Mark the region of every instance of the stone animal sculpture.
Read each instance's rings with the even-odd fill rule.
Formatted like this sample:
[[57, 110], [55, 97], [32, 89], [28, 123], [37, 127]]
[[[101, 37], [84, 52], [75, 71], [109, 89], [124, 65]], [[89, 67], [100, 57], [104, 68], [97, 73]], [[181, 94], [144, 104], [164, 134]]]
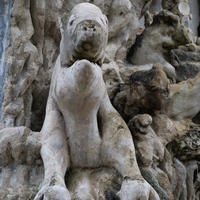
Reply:
[[[67, 21], [64, 14], [62, 21], [63, 21], [62, 34], [61, 49], [60, 53], [61, 57], [61, 65], [68, 67], [72, 65], [77, 59], [87, 59], [91, 61], [100, 65], [102, 64], [104, 57], [104, 50], [106, 46], [108, 38], [108, 21], [105, 15], [103, 15], [100, 9], [94, 9], [97, 8], [93, 5], [87, 6], [90, 4], [80, 4], [74, 7]], [[84, 10], [86, 12], [81, 12]]]
[[[87, 47], [79, 49], [77, 54], [76, 50], [82, 43], [82, 38], [87, 39], [88, 33], [93, 37], [95, 30], [107, 29], [106, 20], [105, 16], [101, 13], [100, 9], [93, 5], [88, 3], [77, 4], [71, 12], [68, 23], [69, 29], [64, 31], [79, 30], [82, 35], [77, 35], [75, 31], [70, 33], [70, 38], [68, 38], [68, 33], [63, 33], [63, 37], [60, 49], [61, 53], [56, 62], [52, 78], [50, 90], [47, 104], [45, 120], [41, 132], [41, 141], [42, 143], [41, 154], [44, 164], [45, 171], [44, 182], [42, 187], [36, 196], [34, 200], [45, 199], [63, 200], [76, 199], [100, 199], [96, 195], [88, 177], [80, 180], [74, 194], [66, 188], [65, 181], [65, 176], [67, 169], [92, 169], [101, 167], [112, 168], [118, 171], [122, 179], [121, 188], [117, 195], [122, 199], [126, 200], [145, 199], [158, 200], [159, 197], [152, 187], [142, 178], [136, 161], [134, 145], [132, 139], [131, 134], [126, 124], [111, 104], [106, 89], [102, 76], [102, 72], [100, 66], [89, 61], [98, 62], [103, 58], [103, 51], [107, 35], [95, 37], [90, 49], [90, 51], [97, 43], [100, 50], [96, 50], [96, 56], [93, 57], [94, 51], [90, 54]], [[76, 53], [75, 57], [70, 55]], [[70, 67], [72, 61], [75, 63]], [[100, 41], [103, 37], [103, 42], [98, 42]], [[81, 60], [74, 61], [76, 58]], [[86, 35], [84, 38], [84, 30]], [[67, 37], [70, 41], [66, 41]], [[89, 60], [82, 59], [84, 57]], [[74, 20], [72, 24], [71, 19]], [[96, 57], [100, 58], [95, 60]]]
[[127, 56], [127, 58], [132, 64], [140, 66], [144, 65], [149, 64], [159, 63], [163, 65], [163, 69], [169, 78], [174, 82], [176, 78], [176, 74], [175, 69], [169, 62], [169, 58], [168, 57], [171, 50], [176, 48], [180, 45], [189, 43], [188, 33], [186, 29], [181, 25], [179, 17], [168, 11], [164, 10], [159, 13], [159, 14], [154, 16], [153, 23], [144, 30], [142, 34], [138, 36], [135, 43], [131, 48]]
[[131, 119], [128, 124], [130, 130], [133, 136], [135, 144], [137, 160], [138, 160], [138, 164], [140, 167], [141, 172], [144, 178], [152, 185], [159, 195], [161, 199], [165, 200], [168, 199], [173, 199], [172, 194], [170, 194], [168, 188], [170, 187], [170, 183], [168, 179], [167, 180], [167, 175], [158, 167], [160, 162], [162, 161], [164, 157], [164, 153], [165, 149], [161, 141], [154, 131], [152, 127], [151, 126], [152, 122], [152, 118], [150, 115], [146, 114], [138, 114]]
[[123, 87], [119, 93], [115, 97], [113, 103], [115, 107], [127, 122], [133, 117], [138, 114], [142, 113], [146, 113], [154, 115], [160, 111], [165, 105], [168, 99], [169, 93], [169, 81], [165, 73], [162, 68], [162, 65], [158, 64], [154, 64], [151, 70], [143, 70], [132, 73], [129, 79], [129, 83]]

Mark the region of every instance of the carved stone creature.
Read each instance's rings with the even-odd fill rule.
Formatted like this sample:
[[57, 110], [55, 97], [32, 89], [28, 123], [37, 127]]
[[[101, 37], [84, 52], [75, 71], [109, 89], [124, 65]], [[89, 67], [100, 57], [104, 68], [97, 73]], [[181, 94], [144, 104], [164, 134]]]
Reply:
[[[65, 188], [64, 176], [68, 168], [87, 168], [108, 167], [115, 168], [124, 179], [119, 195], [123, 199], [136, 199], [142, 189], [150, 199], [160, 199], [155, 192], [142, 178], [139, 171], [136, 160], [134, 147], [130, 133], [125, 123], [111, 104], [107, 94], [100, 67], [86, 60], [81, 60], [74, 63], [71, 67], [67, 68], [60, 65], [59, 57], [56, 63], [56, 68], [53, 74], [50, 92], [47, 105], [45, 121], [41, 133], [42, 146], [41, 153], [43, 159], [45, 170], [45, 178], [43, 187], [38, 194], [35, 199], [40, 199], [44, 196], [45, 198], [64, 199], [70, 199], [69, 191]], [[88, 199], [93, 194], [90, 192], [86, 193], [93, 188], [87, 188], [91, 185], [89, 184], [85, 191], [85, 199]]]
[[[153, 189], [142, 177], [139, 170], [136, 159], [134, 146], [130, 132], [126, 124], [121, 117], [113, 107], [109, 99], [103, 79], [101, 68], [96, 64], [84, 59], [76, 62], [71, 67], [66, 67], [67, 59], [66, 55], [76, 52], [77, 46], [74, 44], [65, 48], [66, 41], [65, 35], [61, 42], [61, 50], [64, 50], [58, 58], [55, 65], [47, 104], [45, 120], [41, 132], [41, 140], [42, 144], [41, 153], [44, 164], [45, 174], [44, 183], [34, 200], [43, 199], [65, 200], [74, 199], [95, 199], [95, 192], [93, 186], [90, 182], [90, 178], [86, 176], [76, 187], [80, 190], [70, 191], [66, 188], [64, 179], [66, 172], [69, 168], [76, 169], [92, 169], [102, 167], [115, 168], [123, 179], [121, 187], [118, 196], [122, 199], [131, 200], [141, 198], [155, 200], [159, 199], [158, 195]], [[73, 9], [70, 18], [75, 15], [74, 24], [82, 17], [83, 9], [88, 15], [83, 13], [83, 17], [92, 15], [96, 12], [95, 19], [100, 19], [103, 15], [99, 18], [98, 14], [100, 10], [94, 6], [85, 3], [78, 5]], [[82, 49], [77, 55], [79, 60], [84, 56], [90, 60], [95, 53], [88, 57], [87, 50]], [[98, 48], [101, 49], [97, 52], [103, 55], [104, 42], [100, 42]], [[97, 42], [102, 39], [101, 36], [94, 37]], [[72, 38], [67, 39], [76, 41], [75, 35], [71, 35]], [[88, 24], [88, 20], [82, 21], [81, 24]], [[71, 21], [69, 20], [69, 27]], [[77, 43], [78, 47], [80, 43]]]
[[116, 108], [120, 113], [127, 121], [137, 114], [142, 113], [146, 113], [154, 115], [156, 111], [160, 111], [162, 107], [164, 107], [168, 97], [169, 93], [169, 81], [166, 75], [162, 69], [162, 66], [158, 64], [155, 64], [152, 69], [148, 70], [143, 70], [134, 72], [130, 77], [129, 83], [129, 87], [124, 87], [121, 92], [117, 94], [115, 98], [113, 103]]
[[73, 64], [76, 60], [81, 59], [87, 59], [92, 62], [98, 63], [100, 65], [102, 64], [104, 57], [104, 51], [107, 43], [108, 37], [108, 30], [107, 19], [105, 15], [101, 11], [98, 7], [92, 4], [84, 3], [75, 6], [72, 10], [67, 21], [65, 14], [63, 17], [63, 22], [62, 39], [60, 48], [61, 64], [68, 67]]
[[174, 67], [169, 63], [169, 57], [170, 50], [175, 48], [182, 44], [187, 44], [189, 40], [187, 30], [181, 26], [180, 22], [179, 17], [168, 11], [162, 10], [158, 15], [154, 16], [153, 23], [145, 29], [141, 35], [137, 37], [136, 42], [131, 48], [127, 56], [128, 60], [135, 65], [141, 65], [159, 63], [163, 65], [164, 70], [170, 79], [175, 80], [176, 75]]
[[200, 110], [199, 100], [200, 96], [199, 90], [200, 88], [200, 73], [198, 73], [196, 77], [181, 82], [177, 84], [171, 84], [169, 89], [170, 91], [169, 97], [166, 103], [166, 107], [164, 108], [162, 112], [165, 113], [171, 118], [178, 120], [180, 120], [188, 118], [192, 118], [196, 115], [197, 115]]
[[200, 150], [200, 126], [195, 124], [191, 125], [190, 125], [189, 130], [187, 130], [187, 133], [180, 137], [177, 137], [167, 145], [167, 146], [173, 154], [175, 156], [174, 161], [173, 159], [176, 172], [175, 175], [174, 179], [172, 183], [174, 196], [176, 200], [186, 200], [195, 199], [195, 195], [196, 189], [195, 185], [198, 183], [198, 169]]
[[162, 161], [164, 157], [164, 153], [165, 149], [159, 138], [154, 131], [151, 126], [152, 122], [152, 119], [150, 115], [146, 114], [140, 114], [135, 116], [129, 121], [128, 125], [130, 129], [133, 136], [136, 148], [136, 153], [139, 166], [142, 174], [145, 179], [152, 185], [159, 195], [162, 200], [171, 199], [173, 199], [172, 194], [171, 194], [169, 189], [170, 187], [170, 183], [168, 178], [166, 174], [158, 167], [160, 162]]
[[164, 148], [161, 142], [151, 127], [152, 119], [150, 115], [146, 114], [139, 114], [134, 117], [129, 121], [128, 126], [129, 126], [132, 133], [136, 139], [136, 147], [140, 156], [139, 161], [140, 159], [140, 164], [145, 167], [148, 167], [152, 165], [156, 165], [156, 162], [163, 159], [164, 155]]

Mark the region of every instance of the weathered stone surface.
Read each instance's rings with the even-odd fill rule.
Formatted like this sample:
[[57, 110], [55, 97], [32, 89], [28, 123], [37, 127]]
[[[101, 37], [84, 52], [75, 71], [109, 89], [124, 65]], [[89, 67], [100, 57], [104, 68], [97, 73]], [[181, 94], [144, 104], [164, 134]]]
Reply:
[[199, 90], [200, 72], [195, 78], [186, 80], [181, 82], [177, 84], [171, 84], [169, 90], [170, 90], [170, 94], [167, 103], [166, 101], [166, 106], [163, 110], [163, 112], [167, 114], [169, 117], [177, 120], [181, 120], [187, 118], [193, 118], [199, 112], [200, 108], [199, 101], [200, 97]]
[[[119, 199], [118, 195], [117, 197], [117, 192], [119, 191], [121, 186], [122, 178], [116, 170], [111, 168], [101, 167], [102, 168], [92, 169], [72, 169], [67, 172], [66, 177], [66, 185], [69, 189], [71, 192], [72, 199], [75, 199], [79, 197], [79, 198], [84, 199], [88, 196], [88, 199], [96, 199], [100, 198], [108, 200], [111, 199]], [[91, 195], [92, 192], [94, 196]], [[82, 182], [82, 184], [79, 183]]]
[[[59, 44], [61, 36], [60, 31], [60, 21], [61, 17], [64, 12], [68, 15], [73, 7], [78, 3], [84, 2], [83, 0], [71, 1], [65, 1], [63, 0], [58, 2], [41, 0], [41, 2], [16, 0], [18, 1], [13, 2], [12, 16], [10, 34], [10, 44], [6, 51], [6, 57], [5, 66], [9, 69], [6, 82], [4, 84], [5, 94], [2, 107], [4, 119], [2, 123], [4, 127], [9, 126], [23, 125], [30, 126], [33, 130], [37, 130], [41, 129], [41, 123], [44, 119], [44, 113], [47, 96], [47, 92], [49, 88], [53, 64], [59, 52]], [[126, 56], [126, 49], [134, 40], [139, 24], [140, 13], [145, 2], [136, 1], [132, 2], [128, 0], [123, 2], [116, 0], [113, 3], [111, 0], [105, 1], [93, 1], [94, 4], [100, 7], [108, 18], [110, 26], [109, 35], [115, 35], [110, 38], [106, 47], [106, 57], [109, 61], [117, 60], [121, 62]], [[44, 101], [36, 97], [41, 95], [44, 99]], [[121, 8], [116, 11], [114, 11], [116, 7]], [[26, 26], [22, 26], [22, 20]], [[137, 13], [133, 11], [137, 9]], [[29, 99], [28, 103], [25, 99]], [[17, 62], [14, 64], [15, 59]], [[21, 39], [23, 35], [23, 40]]]
[[[105, 54], [105, 50], [108, 38], [108, 21], [106, 16], [102, 14], [101, 10], [97, 7], [92, 4], [79, 4], [74, 7], [69, 15], [68, 20], [64, 19], [65, 15], [63, 16], [62, 23], [62, 40], [60, 46], [60, 59], [62, 65], [68, 67], [72, 65], [76, 61], [80, 59], [87, 59], [90, 61], [101, 65], [103, 62]], [[79, 12], [83, 10], [86, 12]]]
[[190, 128], [186, 134], [178, 138], [177, 138], [170, 143], [168, 144], [173, 152], [175, 156], [181, 160], [199, 160], [200, 150], [200, 127], [196, 125], [194, 125], [194, 126]]
[[166, 73], [168, 77], [175, 80], [176, 75], [174, 67], [169, 63], [169, 56], [170, 50], [177, 47], [182, 44], [186, 44], [189, 42], [187, 30], [182, 27], [179, 20], [178, 16], [168, 11], [163, 11], [154, 16], [153, 23], [143, 31], [143, 33], [137, 37], [136, 43], [132, 46], [127, 56], [128, 60], [135, 65], [141, 65], [159, 63], [163, 65], [163, 68]]
[[[61, 65], [58, 57], [56, 64], [56, 69], [53, 75], [52, 84], [48, 101], [45, 121], [41, 133], [42, 146], [41, 153], [45, 168], [45, 175], [44, 184], [35, 199], [40, 199], [43, 195], [47, 198], [52, 197], [56, 199], [63, 198], [70, 199], [69, 191], [64, 186], [64, 179], [65, 173], [68, 168], [97, 168], [103, 166], [111, 167], [116, 169], [120, 175], [124, 178], [128, 177], [128, 180], [123, 180], [119, 195], [127, 195], [128, 200], [140, 196], [140, 191], [139, 187], [146, 191], [145, 196], [149, 194], [154, 199], [158, 199], [157, 195], [154, 191], [142, 178], [134, 158], [135, 154], [131, 136], [126, 125], [112, 106], [106, 93], [101, 70], [98, 66], [93, 64], [86, 60], [81, 60], [76, 62], [71, 67], [66, 68]], [[86, 194], [79, 191], [76, 198], [82, 199], [83, 194], [86, 198], [95, 197], [95, 188], [91, 188], [89, 184], [86, 188]], [[84, 183], [78, 182], [76, 187], [85, 187]], [[90, 177], [86, 177], [86, 182], [91, 182]], [[129, 186], [133, 193], [129, 194]], [[66, 144], [66, 137], [69, 139]], [[97, 111], [99, 114], [97, 118]], [[97, 126], [99, 123], [99, 129]]]
[[165, 151], [165, 148], [158, 136], [155, 133], [151, 126], [152, 122], [152, 119], [150, 115], [144, 114], [140, 114], [135, 116], [129, 121], [128, 125], [131, 131], [135, 145], [136, 149], [136, 153], [138, 164], [141, 170], [142, 175], [152, 186], [157, 192], [159, 195], [161, 200], [162, 199], [173, 199], [173, 196], [170, 190], [170, 182], [166, 174], [158, 167], [159, 163], [163, 160]]
[[114, 100], [114, 105], [119, 111], [126, 119], [130, 119], [135, 115], [141, 113], [146, 113], [153, 114], [157, 111], [161, 110], [164, 107], [169, 94], [169, 81], [163, 70], [161, 65], [157, 64], [150, 70], [143, 70], [135, 72], [130, 76], [129, 85], [128, 87], [124, 87], [121, 92], [117, 94]]
[[17, 127], [15, 128], [8, 128], [1, 130], [0, 135], [1, 135], [1, 139], [0, 141], [1, 145], [0, 150], [1, 148], [1, 165], [7, 165], [10, 163], [15, 161], [16, 163], [21, 164], [28, 164], [30, 165], [34, 163], [39, 159], [40, 155], [39, 151], [41, 146], [39, 139], [39, 135], [38, 133], [34, 133], [29, 129], [25, 127]]
[[[36, 200], [42, 198], [67, 199], [75, 198], [78, 199], [95, 199], [99, 192], [90, 183], [92, 181], [90, 176], [86, 174], [83, 181], [79, 180], [69, 183], [69, 188], [65, 188], [65, 181], [64, 179], [66, 171], [70, 168], [74, 169], [79, 168], [97, 168], [101, 167], [114, 168], [122, 178], [120, 189], [117, 195], [122, 199], [133, 199], [143, 197], [153, 199], [159, 199], [159, 197], [152, 187], [142, 178], [136, 160], [134, 146], [131, 135], [125, 123], [111, 104], [106, 89], [103, 79], [101, 68], [96, 64], [90, 62], [89, 60], [93, 58], [93, 54], [99, 53], [104, 56], [104, 43], [98, 45], [99, 50], [92, 52], [85, 52], [86, 54], [76, 54], [78, 60], [70, 67], [66, 63], [72, 60], [64, 56], [71, 50], [72, 56], [77, 49], [83, 45], [82, 37], [88, 42], [87, 37], [88, 33], [98, 32], [99, 25], [98, 20], [104, 20], [104, 16], [98, 8], [91, 4], [83, 3], [74, 7], [69, 17], [69, 24], [66, 26], [74, 25], [70, 23], [71, 17], [75, 16], [74, 21], [75, 27], [71, 29], [79, 29], [84, 30], [79, 41], [79, 35], [70, 34], [69, 39], [73, 39], [77, 42], [71, 46], [73, 49], [63, 49], [65, 42], [64, 38], [61, 41], [61, 47], [62, 53], [58, 58], [55, 64], [55, 68], [52, 78], [50, 91], [48, 99], [45, 119], [41, 133], [41, 141], [42, 143], [41, 154], [44, 164], [45, 174], [44, 183], [35, 198]], [[78, 20], [82, 11], [81, 7], [89, 9], [87, 14], [81, 22], [76, 25], [76, 16]], [[94, 42], [100, 40], [94, 34]], [[98, 13], [98, 17], [94, 17], [94, 11]], [[65, 33], [69, 30], [64, 30], [63, 37], [65, 37]], [[81, 60], [83, 55], [88, 59]], [[78, 183], [71, 188], [70, 185]], [[92, 54], [87, 58], [88, 53]], [[107, 26], [106, 22], [102, 25]], [[98, 190], [104, 190], [99, 187]], [[92, 60], [93, 61], [98, 62], [98, 60]], [[94, 10], [90, 11], [91, 7]], [[145, 192], [142, 195], [141, 191]]]
[[[198, 194], [199, 189], [197, 185], [199, 185], [199, 161], [200, 141], [199, 126], [195, 125], [192, 125], [185, 135], [182, 136], [175, 139], [168, 144], [168, 148], [172, 151], [174, 156], [179, 159], [176, 159], [175, 161], [175, 165], [177, 173], [181, 178], [182, 180], [183, 185], [177, 182], [176, 188], [174, 190], [174, 196], [178, 199], [194, 199], [197, 193]], [[181, 162], [177, 160], [182, 160], [182, 164]], [[197, 199], [198, 199], [198, 195], [197, 195]]]
[[3, 92], [3, 88], [4, 80], [6, 72], [6, 70], [4, 67], [4, 63], [6, 59], [5, 56], [5, 48], [7, 47], [9, 39], [8, 34], [9, 36], [9, 30], [10, 16], [12, 4], [12, 1], [10, 0], [11, 1], [2, 0], [0, 3], [0, 37], [1, 41], [0, 48], [0, 92], [0, 116], [2, 116], [2, 110]]
[[179, 82], [185, 80], [189, 78], [194, 78], [200, 71], [200, 58], [199, 54], [200, 50], [195, 44], [191, 45], [188, 45], [190, 46], [180, 49], [175, 49], [171, 51], [170, 60], [172, 65], [175, 67], [176, 71], [176, 78], [177, 82]]
[[[76, 4], [84, 2], [91, 2], [100, 8], [108, 20], [108, 42], [105, 46], [105, 54], [101, 54], [103, 61], [101, 67], [109, 97], [129, 125], [136, 148], [136, 153], [140, 169], [144, 178], [155, 188], [161, 199], [178, 200], [194, 199], [199, 200], [200, 196], [200, 189], [199, 156], [195, 154], [195, 148], [191, 150], [193, 144], [198, 145], [198, 129], [191, 129], [193, 123], [200, 124], [199, 110], [198, 67], [199, 39], [196, 31], [199, 21], [199, 2], [195, 0], [189, 0], [190, 13], [185, 14], [179, 7], [180, 3], [188, 3], [187, 0], [149, 0], [96, 0], [92, 1], [78, 0], [43, 0], [39, 1], [29, 0], [1, 0], [0, 5], [0, 30], [4, 31], [0, 48], [0, 96], [1, 114], [0, 128], [24, 125], [40, 132], [44, 120], [46, 103], [48, 96], [53, 67], [60, 50], [59, 45], [63, 28], [61, 23], [63, 14], [67, 17]], [[4, 200], [19, 199], [33, 199], [39, 188], [44, 176], [43, 165], [38, 151], [40, 147], [39, 141], [40, 135], [24, 127], [1, 130], [0, 141], [2, 141], [0, 147], [0, 199]], [[143, 193], [153, 191], [146, 182], [131, 181], [128, 177], [121, 186], [122, 176], [113, 168], [103, 166], [97, 169], [70, 169], [65, 178], [72, 199], [78, 196], [82, 199], [118, 199], [117, 193], [122, 185], [123, 190], [119, 194], [121, 199], [136, 198], [138, 190], [125, 194], [129, 187], [141, 187]], [[109, 133], [115, 132], [122, 120], [114, 121], [115, 117], [111, 115], [112, 123], [98, 112], [98, 128], [102, 134], [101, 124], [105, 122]], [[62, 189], [55, 186], [55, 178], [51, 180], [52, 190], [46, 193], [46, 197], [50, 200], [54, 196], [60, 200], [63, 193], [57, 193], [58, 189], [66, 193], [65, 185]], [[159, 78], [148, 75], [152, 73], [154, 63], [159, 63], [169, 77], [175, 84], [170, 85], [166, 77], [159, 67]], [[129, 63], [125, 57], [131, 45], [137, 46], [139, 50], [131, 63], [140, 62], [136, 65]], [[177, 146], [183, 143], [180, 138], [185, 138], [184, 148], [180, 150], [181, 154], [177, 156], [169, 147], [172, 141], [178, 141]], [[140, 81], [135, 81], [129, 86], [130, 75], [136, 72], [134, 79]], [[137, 34], [141, 34], [141, 48], [135, 40]], [[157, 88], [154, 92], [148, 89], [154, 87], [156, 82]], [[178, 47], [179, 44], [186, 44], [188, 40], [193, 43]], [[163, 7], [173, 13], [162, 11]], [[188, 154], [182, 157], [185, 148]], [[124, 130], [120, 128], [120, 134], [124, 135]], [[83, 142], [83, 148], [90, 148]], [[61, 127], [59, 122], [54, 130]], [[143, 160], [137, 156], [142, 153]], [[196, 134], [187, 134], [192, 130]], [[89, 83], [84, 78], [79, 80]], [[85, 102], [96, 102], [91, 99]], [[77, 110], [77, 106], [70, 106], [74, 109]], [[174, 78], [174, 68], [176, 73], [176, 78]], [[85, 84], [79, 84], [82, 89]], [[88, 107], [83, 105], [81, 110]], [[134, 138], [134, 133], [139, 136]], [[110, 153], [114, 149], [110, 147]], [[151, 70], [145, 72], [140, 70]], [[181, 23], [185, 28], [181, 28]], [[97, 191], [99, 187], [103, 189]], [[133, 91], [131, 96], [130, 89]], [[69, 87], [73, 85], [69, 83]]]
[[42, 178], [44, 173], [42, 162], [40, 154], [40, 150], [41, 146], [39, 138], [39, 133], [33, 132], [29, 129], [25, 127], [16, 127], [14, 128], [7, 128], [0, 131], [0, 189], [1, 187], [0, 194], [0, 199], [4, 200], [5, 199], [33, 199], [38, 189], [39, 184], [42, 182]]

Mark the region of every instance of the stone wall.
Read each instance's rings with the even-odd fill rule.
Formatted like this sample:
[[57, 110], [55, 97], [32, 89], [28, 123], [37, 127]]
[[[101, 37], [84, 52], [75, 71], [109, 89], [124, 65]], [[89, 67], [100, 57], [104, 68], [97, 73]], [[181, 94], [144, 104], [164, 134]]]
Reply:
[[[48, 96], [52, 73], [56, 59], [60, 52], [59, 46], [61, 38], [63, 12], [66, 17], [75, 5], [82, 2], [89, 2], [97, 5], [108, 18], [108, 42], [106, 48], [105, 57], [101, 67], [110, 100], [130, 129], [135, 146], [138, 165], [144, 178], [156, 191], [161, 199], [178, 200], [200, 200], [200, 140], [199, 136], [200, 116], [199, 94], [200, 70], [200, 40], [197, 36], [197, 28], [200, 19], [199, 14], [200, 5], [198, 0], [189, 0], [190, 9], [192, 16], [190, 27], [194, 34], [181, 24], [182, 17], [177, 10], [177, 2], [170, 0], [157, 1], [133, 0], [95, 0], [91, 1], [77, 0], [14, 0], [2, 0], [0, 4], [0, 37], [1, 41], [0, 46], [0, 114], [1, 118], [0, 125], [0, 189], [0, 200], [23, 199], [33, 199], [41, 186], [44, 173], [43, 163], [40, 154], [40, 131], [44, 122], [46, 105]], [[115, 182], [112, 186], [119, 189], [119, 185]], [[140, 19], [144, 19], [144, 25], [140, 26]]]
[[197, 35], [197, 27], [199, 26], [200, 18], [199, 4], [198, 0], [193, 1], [191, 0], [189, 2], [189, 3], [192, 15], [192, 20], [191, 18], [190, 26], [194, 33]]

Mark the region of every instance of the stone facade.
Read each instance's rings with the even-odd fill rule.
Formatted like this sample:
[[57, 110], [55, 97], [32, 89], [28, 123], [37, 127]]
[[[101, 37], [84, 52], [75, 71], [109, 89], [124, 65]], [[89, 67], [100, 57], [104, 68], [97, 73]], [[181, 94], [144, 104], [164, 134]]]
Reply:
[[[130, 200], [139, 198], [140, 186], [143, 190], [146, 198], [167, 200], [200, 200], [200, 137], [199, 133], [200, 115], [199, 95], [200, 43], [199, 23], [200, 17], [200, 5], [198, 0], [181, 0], [177, 1], [169, 0], [95, 0], [91, 1], [75, 0], [42, 0], [38, 1], [30, 0], [1, 0], [0, 5], [0, 37], [2, 42], [0, 46], [0, 168], [0, 200], [11, 200], [44, 199], [66, 199], [117, 199]], [[101, 31], [100, 35], [77, 49], [78, 55], [74, 53], [70, 45], [75, 37], [81, 39], [81, 28], [76, 37], [67, 35], [65, 39], [61, 40], [66, 32], [72, 30], [68, 27], [75, 20], [68, 21], [72, 7], [83, 2], [91, 3], [99, 7], [105, 17], [99, 23], [88, 22], [84, 24], [85, 29], [99, 32], [100, 28], [99, 24], [108, 24], [108, 28]], [[66, 59], [71, 61], [65, 66], [69, 67], [67, 81], [57, 81], [82, 94], [97, 81], [96, 89], [89, 100], [80, 100], [73, 92], [63, 96], [66, 103], [71, 97], [71, 104], [67, 102], [68, 111], [64, 111], [59, 99], [48, 108], [53, 111], [57, 109], [64, 115], [65, 124], [59, 115], [52, 121], [44, 122], [45, 116], [51, 115], [46, 108], [53, 73], [59, 64], [64, 67]], [[48, 135], [61, 129], [66, 125], [68, 132], [73, 132], [72, 119], [68, 112], [77, 113], [75, 130], [80, 135], [67, 137], [67, 144], [71, 142], [71, 154], [65, 148], [61, 153], [55, 154], [65, 143], [56, 143], [60, 138], [44, 140]], [[58, 172], [63, 164], [57, 166], [53, 161], [54, 155], [58, 155], [57, 159], [69, 167], [65, 176], [60, 179], [58, 174], [50, 175], [54, 167], [46, 167], [52, 164]], [[49, 181], [48, 174], [50, 178], [49, 186], [66, 185], [70, 192], [66, 192], [65, 187], [49, 189], [45, 189], [45, 181]], [[93, 139], [94, 143], [90, 140], [81, 136], [81, 132], [98, 133]], [[54, 145], [55, 151], [44, 150], [46, 143], [51, 143], [56, 141]], [[99, 144], [104, 145], [104, 157], [100, 159], [98, 152]], [[95, 53], [95, 46], [103, 46], [97, 57], [92, 57]], [[76, 151], [73, 141], [82, 146], [82, 151]], [[134, 161], [132, 165], [122, 159], [131, 157]], [[130, 172], [130, 177], [123, 176], [122, 170]], [[71, 161], [72, 165], [68, 166], [66, 159], [72, 155]], [[109, 157], [115, 160], [102, 164]], [[109, 94], [105, 98], [101, 97], [104, 91]], [[115, 131], [119, 135], [109, 139]], [[84, 71], [78, 71], [77, 66], [82, 66]], [[94, 118], [98, 118], [98, 124], [94, 125]], [[84, 16], [90, 13], [83, 8]], [[87, 114], [82, 111], [87, 112], [91, 119], [87, 121]], [[87, 74], [88, 78], [81, 78], [83, 74]], [[61, 63], [58, 57], [61, 53]], [[49, 127], [55, 124], [51, 131]], [[104, 87], [97, 86], [105, 83]], [[106, 142], [102, 142], [103, 135]], [[98, 70], [94, 67], [98, 64]], [[75, 87], [78, 81], [78, 89]], [[52, 158], [48, 161], [48, 156]]]

